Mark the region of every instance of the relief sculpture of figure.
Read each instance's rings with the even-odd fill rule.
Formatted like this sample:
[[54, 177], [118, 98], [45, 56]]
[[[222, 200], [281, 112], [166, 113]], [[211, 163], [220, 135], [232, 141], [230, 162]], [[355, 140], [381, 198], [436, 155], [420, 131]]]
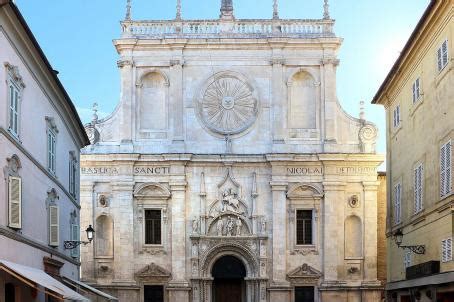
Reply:
[[236, 223], [236, 236], [241, 236], [242, 221], [238, 215]]
[[198, 234], [199, 230], [199, 222], [197, 218], [195, 217], [192, 223], [192, 228], [193, 234]]
[[217, 236], [223, 236], [223, 232], [224, 224], [222, 218], [220, 217], [217, 222]]
[[261, 233], [266, 233], [266, 218], [264, 217], [262, 217], [261, 222]]
[[227, 236], [233, 236], [234, 232], [234, 222], [232, 217], [230, 217], [228, 218], [227, 227]]
[[227, 189], [223, 192], [222, 197], [222, 212], [229, 211], [240, 214], [243, 214], [239, 212], [240, 208], [240, 202], [236, 193], [233, 192], [232, 189]]

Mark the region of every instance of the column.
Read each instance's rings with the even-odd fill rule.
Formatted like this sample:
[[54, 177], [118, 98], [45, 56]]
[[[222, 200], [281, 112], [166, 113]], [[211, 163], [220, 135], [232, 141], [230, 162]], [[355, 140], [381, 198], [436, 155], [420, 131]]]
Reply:
[[287, 182], [279, 181], [273, 181], [270, 183], [271, 187], [273, 201], [272, 216], [272, 281], [270, 287], [270, 301], [281, 301], [283, 302], [290, 301], [290, 293], [291, 291], [289, 282], [286, 279], [286, 270], [287, 250], [286, 246], [287, 242], [287, 236], [286, 232], [287, 228], [287, 200], [286, 196], [287, 186]]
[[172, 220], [171, 231], [172, 237], [171, 241], [172, 247], [171, 256], [172, 278], [168, 285], [169, 297], [169, 302], [188, 302], [190, 288], [187, 280], [186, 267], [186, 216], [186, 202], [185, 198], [186, 182], [181, 179], [179, 179], [170, 183], [172, 195], [171, 200], [171, 216]]
[[324, 202], [322, 211], [324, 226], [323, 237], [321, 246], [323, 253], [323, 265], [324, 283], [328, 284], [338, 282], [339, 274], [338, 267], [343, 261], [344, 238], [342, 234], [344, 229], [343, 218], [344, 194], [346, 183], [340, 182], [324, 182]]
[[374, 181], [370, 182], [363, 182], [364, 194], [364, 208], [367, 209], [364, 213], [364, 280], [367, 282], [377, 282], [377, 242], [378, 238], [377, 233], [378, 222], [377, 211], [377, 194], [379, 182]]
[[132, 142], [133, 124], [133, 118], [134, 109], [132, 101], [133, 95], [133, 87], [135, 87], [133, 81], [133, 61], [129, 59], [122, 59], [117, 62], [118, 69], [120, 67], [121, 87], [121, 104], [120, 131], [120, 138], [122, 143], [128, 143]]
[[[182, 58], [171, 60], [170, 77], [170, 86], [171, 122], [171, 126], [173, 129], [173, 142], [182, 142], [184, 139], [183, 130], [184, 132], [183, 124], [184, 126], [183, 111], [184, 107], [183, 100], [183, 63]], [[181, 53], [181, 50], [178, 51]]]

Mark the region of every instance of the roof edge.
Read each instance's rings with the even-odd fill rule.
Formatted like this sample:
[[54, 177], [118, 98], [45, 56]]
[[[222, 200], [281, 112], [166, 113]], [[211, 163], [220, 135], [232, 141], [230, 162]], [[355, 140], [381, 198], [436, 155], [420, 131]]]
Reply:
[[81, 132], [82, 136], [82, 147], [89, 145], [90, 143], [89, 139], [85, 131], [84, 125], [80, 119], [79, 115], [70, 97], [57, 75], [38, 42], [20, 11], [16, 4], [10, 0], [0, 0], [0, 8], [8, 4], [11, 8], [20, 23], [25, 31], [28, 37], [41, 58], [58, 87], [61, 91], [75, 118]]

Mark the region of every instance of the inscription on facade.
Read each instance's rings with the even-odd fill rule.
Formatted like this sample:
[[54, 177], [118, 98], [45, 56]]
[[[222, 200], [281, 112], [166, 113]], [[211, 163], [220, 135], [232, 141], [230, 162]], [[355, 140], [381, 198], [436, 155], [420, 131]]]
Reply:
[[134, 174], [137, 175], [157, 175], [170, 174], [170, 167], [134, 167]]
[[338, 167], [336, 170], [337, 174], [342, 175], [357, 175], [372, 174], [376, 174], [377, 172], [377, 168], [373, 167]]
[[91, 175], [89, 174], [104, 175], [118, 174], [119, 172], [117, 168], [115, 167], [81, 167], [81, 173]]
[[323, 168], [321, 167], [288, 167], [287, 170], [287, 174], [290, 175], [323, 175]]

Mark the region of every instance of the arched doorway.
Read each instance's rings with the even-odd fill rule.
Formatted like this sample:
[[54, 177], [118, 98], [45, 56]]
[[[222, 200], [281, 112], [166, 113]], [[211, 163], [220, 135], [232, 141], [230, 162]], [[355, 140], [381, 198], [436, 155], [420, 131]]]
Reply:
[[246, 302], [246, 287], [244, 278], [246, 277], [246, 269], [243, 263], [238, 258], [228, 255], [220, 258], [216, 261], [212, 268], [213, 286], [213, 302]]

